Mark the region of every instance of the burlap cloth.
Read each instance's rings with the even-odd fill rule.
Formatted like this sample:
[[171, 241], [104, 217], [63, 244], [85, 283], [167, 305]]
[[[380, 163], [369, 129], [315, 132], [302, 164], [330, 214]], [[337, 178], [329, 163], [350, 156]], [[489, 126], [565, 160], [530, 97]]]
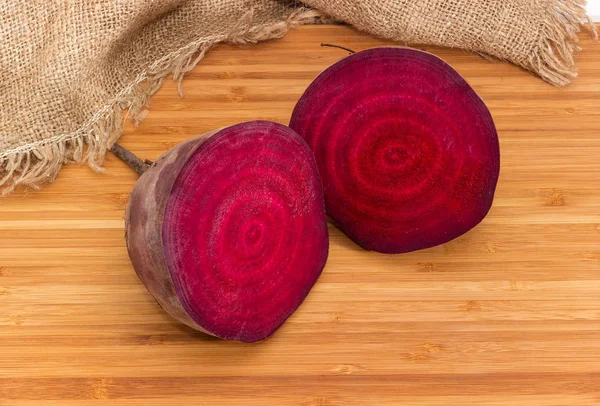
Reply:
[[139, 120], [148, 100], [169, 74], [179, 80], [201, 60], [207, 50], [220, 42], [251, 43], [283, 36], [290, 28], [317, 21], [323, 13], [377, 35], [411, 43], [423, 43], [462, 48], [497, 57], [523, 67], [555, 85], [566, 85], [576, 74], [573, 58], [581, 22], [585, 21], [584, 0], [310, 0], [304, 2], [280, 0], [74, 0], [53, 1], [33, 0], [1, 0], [0, 5], [0, 188], [5, 195], [19, 185], [38, 187], [53, 180], [65, 162], [84, 162], [99, 170], [107, 150], [122, 133], [122, 110], [129, 109], [129, 117]]

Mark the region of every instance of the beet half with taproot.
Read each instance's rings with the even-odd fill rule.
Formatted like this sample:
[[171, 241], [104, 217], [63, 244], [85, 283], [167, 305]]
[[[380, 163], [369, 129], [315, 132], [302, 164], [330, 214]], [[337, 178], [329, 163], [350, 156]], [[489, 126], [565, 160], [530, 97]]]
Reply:
[[500, 161], [498, 137], [492, 117], [484, 102], [458, 73], [441, 59], [423, 51], [402, 47], [379, 47], [353, 54], [325, 70], [308, 88], [296, 106], [289, 126], [303, 137], [314, 152], [324, 187], [327, 213], [347, 235], [364, 248], [384, 253], [402, 253], [432, 247], [449, 241], [465, 233], [480, 223], [490, 210], [499, 175]]
[[299, 307], [321, 274], [328, 255], [328, 235], [322, 187], [313, 155], [301, 137], [285, 126], [263, 121], [256, 121], [231, 126], [185, 142], [168, 151], [144, 172], [131, 194], [126, 213], [126, 241], [131, 260], [138, 276], [161, 306], [173, 317], [193, 328], [224, 339], [246, 342], [255, 342], [267, 338]]

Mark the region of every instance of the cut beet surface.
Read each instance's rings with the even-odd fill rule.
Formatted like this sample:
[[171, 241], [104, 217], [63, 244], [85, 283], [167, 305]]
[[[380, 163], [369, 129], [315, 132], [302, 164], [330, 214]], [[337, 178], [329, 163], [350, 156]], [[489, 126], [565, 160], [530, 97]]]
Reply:
[[271, 335], [300, 305], [320, 275], [328, 256], [328, 235], [322, 188], [314, 157], [305, 142], [293, 131], [282, 125], [261, 121], [232, 126], [183, 143], [166, 153], [139, 180], [131, 196], [127, 211], [127, 245], [135, 270], [150, 292], [167, 312], [189, 326], [221, 338], [249, 342], [259, 341]]
[[315, 154], [324, 187], [327, 212], [343, 231], [364, 248], [385, 253], [402, 253], [435, 246], [449, 241], [472, 229], [485, 217], [491, 207], [498, 178], [500, 160], [498, 138], [492, 118], [485, 104], [458, 73], [438, 57], [418, 50], [399, 47], [381, 47], [357, 53], [342, 60], [326, 70], [312, 83], [300, 100], [293, 113], [290, 126], [305, 139]]

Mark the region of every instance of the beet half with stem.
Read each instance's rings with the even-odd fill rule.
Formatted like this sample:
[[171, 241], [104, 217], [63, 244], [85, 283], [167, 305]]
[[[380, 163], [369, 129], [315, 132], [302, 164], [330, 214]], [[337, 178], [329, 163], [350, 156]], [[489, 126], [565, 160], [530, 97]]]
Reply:
[[482, 221], [491, 207], [499, 174], [500, 160], [498, 137], [490, 112], [480, 98], [459, 74], [441, 59], [428, 53], [404, 47], [380, 47], [353, 54], [328, 68], [311, 84], [296, 106], [289, 126], [303, 137], [314, 152], [324, 187], [327, 213], [347, 235], [364, 248], [384, 253], [401, 253], [432, 247], [449, 241], [465, 233]]
[[299, 307], [320, 275], [328, 255], [328, 235], [322, 187], [313, 155], [302, 138], [285, 126], [263, 121], [256, 121], [231, 126], [182, 143], [166, 153], [147, 169], [138, 159], [143, 173], [131, 195], [126, 214], [126, 237], [129, 254], [136, 272], [149, 291], [164, 309], [175, 318], [193, 328], [224, 339], [253, 342], [267, 338]]

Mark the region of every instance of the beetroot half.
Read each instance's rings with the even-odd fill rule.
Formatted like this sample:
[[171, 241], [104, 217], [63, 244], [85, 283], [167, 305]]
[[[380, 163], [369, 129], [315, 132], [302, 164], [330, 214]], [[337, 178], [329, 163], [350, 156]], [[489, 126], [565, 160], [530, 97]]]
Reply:
[[364, 248], [384, 253], [402, 253], [435, 246], [450, 241], [476, 226], [486, 215], [491, 207], [498, 178], [500, 157], [498, 139], [493, 120], [485, 104], [459, 74], [441, 59], [428, 53], [403, 47], [382, 47], [359, 52], [344, 59], [324, 71], [310, 86], [297, 104], [291, 119], [290, 127], [303, 137], [314, 152], [324, 187], [327, 212], [346, 234]]
[[163, 308], [175, 318], [191, 327], [221, 338], [246, 342], [255, 342], [270, 336], [301, 304], [320, 275], [328, 256], [328, 235], [322, 187], [313, 155], [301, 137], [287, 127], [269, 122], [257, 121], [232, 126], [182, 143], [165, 154], [140, 178], [131, 195], [126, 214], [127, 245], [132, 262], [138, 276]]

